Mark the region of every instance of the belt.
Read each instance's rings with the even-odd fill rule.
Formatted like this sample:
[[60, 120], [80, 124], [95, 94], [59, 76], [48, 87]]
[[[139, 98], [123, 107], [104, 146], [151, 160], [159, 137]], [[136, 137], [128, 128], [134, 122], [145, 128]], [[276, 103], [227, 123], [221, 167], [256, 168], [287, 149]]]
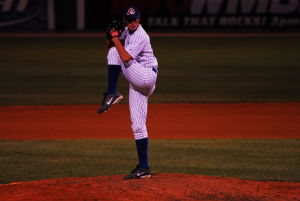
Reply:
[[154, 67], [152, 69], [156, 74], [158, 71], [158, 69]]

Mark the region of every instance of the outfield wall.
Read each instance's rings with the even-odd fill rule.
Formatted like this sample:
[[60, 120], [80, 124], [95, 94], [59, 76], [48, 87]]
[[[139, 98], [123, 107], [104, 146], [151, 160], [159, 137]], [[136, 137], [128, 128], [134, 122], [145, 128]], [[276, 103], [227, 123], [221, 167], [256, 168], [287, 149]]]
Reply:
[[109, 1], [89, 0], [73, 0], [69, 1], [53, 0], [0, 0], [0, 32], [23, 31], [24, 32], [39, 31], [54, 31], [58, 32], [81, 31], [100, 31], [104, 30], [109, 20], [113, 17], [121, 17], [124, 8], [130, 5], [135, 5], [142, 11], [142, 20], [143, 24], [147, 29], [163, 31], [173, 31], [218, 32], [275, 32], [300, 32], [300, 0], [184, 0], [180, 1], [174, 0], [113, 0]]

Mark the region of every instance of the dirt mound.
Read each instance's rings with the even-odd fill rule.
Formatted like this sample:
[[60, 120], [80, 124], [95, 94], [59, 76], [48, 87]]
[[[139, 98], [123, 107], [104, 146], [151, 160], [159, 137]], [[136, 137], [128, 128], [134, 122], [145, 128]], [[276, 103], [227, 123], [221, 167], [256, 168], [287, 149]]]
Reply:
[[0, 196], [1, 200], [9, 201], [30, 200], [53, 200], [57, 201], [62, 200], [67, 201], [71, 200], [88, 201], [104, 201], [108, 200], [121, 201], [142, 201], [168, 201], [180, 200], [189, 201], [195, 200], [224, 201], [268, 201], [272, 200], [281, 201], [293, 201], [300, 200], [300, 183], [284, 182], [269, 182], [253, 181], [197, 175], [173, 174], [154, 174], [152, 178], [148, 179], [132, 180], [124, 180], [122, 175], [113, 176], [76, 178], [61, 178], [36, 181], [15, 183], [0, 185]]

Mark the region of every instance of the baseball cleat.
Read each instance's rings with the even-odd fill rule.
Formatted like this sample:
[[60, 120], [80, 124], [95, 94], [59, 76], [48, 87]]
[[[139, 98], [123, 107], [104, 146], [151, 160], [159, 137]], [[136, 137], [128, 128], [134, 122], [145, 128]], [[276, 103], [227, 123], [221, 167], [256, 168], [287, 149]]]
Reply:
[[150, 178], [151, 176], [150, 168], [145, 168], [141, 167], [138, 165], [135, 169], [130, 172], [130, 174], [125, 176], [124, 178], [125, 180], [134, 179], [139, 179]]
[[114, 94], [110, 94], [104, 93], [104, 97], [102, 103], [102, 107], [98, 109], [97, 113], [103, 113], [109, 110], [112, 105], [120, 102], [123, 97], [122, 95], [118, 93]]

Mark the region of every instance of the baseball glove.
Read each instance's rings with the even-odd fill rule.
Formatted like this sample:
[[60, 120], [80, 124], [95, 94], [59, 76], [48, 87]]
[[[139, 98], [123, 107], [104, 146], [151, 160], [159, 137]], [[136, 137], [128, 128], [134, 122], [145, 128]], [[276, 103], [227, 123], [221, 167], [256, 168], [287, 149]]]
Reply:
[[112, 38], [111, 32], [113, 31], [117, 31], [119, 36], [121, 35], [121, 34], [124, 30], [124, 25], [123, 21], [119, 20], [115, 20], [115, 19], [111, 21], [108, 25], [108, 27], [106, 31], [106, 38], [109, 40], [113, 39]]

